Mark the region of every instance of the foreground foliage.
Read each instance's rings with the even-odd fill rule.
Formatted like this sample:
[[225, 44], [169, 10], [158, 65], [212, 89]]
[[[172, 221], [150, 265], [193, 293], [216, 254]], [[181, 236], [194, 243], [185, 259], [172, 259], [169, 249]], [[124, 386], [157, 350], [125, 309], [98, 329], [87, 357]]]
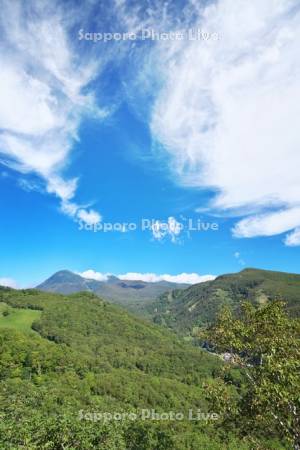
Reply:
[[[224, 425], [231, 427], [233, 423], [240, 429], [241, 433], [249, 433], [255, 436], [258, 432], [269, 436], [276, 433], [287, 439], [294, 448], [300, 448], [300, 322], [296, 319], [290, 319], [286, 313], [284, 303], [279, 301], [275, 301], [259, 308], [255, 308], [249, 302], [242, 305], [240, 319], [235, 319], [230, 309], [224, 308], [220, 314], [216, 323], [203, 334], [217, 352], [229, 352], [231, 363], [229, 367], [239, 367], [245, 376], [245, 386], [241, 389], [238, 399], [229, 398], [226, 404], [220, 405], [220, 398], [224, 398], [220, 384], [210, 385], [210, 392], [224, 413]], [[226, 370], [223, 379], [223, 389], [230, 381]]]

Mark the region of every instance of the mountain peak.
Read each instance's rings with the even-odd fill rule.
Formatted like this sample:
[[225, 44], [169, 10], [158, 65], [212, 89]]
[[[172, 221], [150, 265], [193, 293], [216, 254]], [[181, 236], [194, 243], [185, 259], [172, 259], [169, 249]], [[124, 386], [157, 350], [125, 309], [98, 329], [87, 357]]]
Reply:
[[38, 286], [37, 289], [50, 292], [65, 294], [71, 294], [84, 291], [92, 292], [101, 297], [116, 303], [120, 303], [124, 306], [130, 302], [136, 303], [141, 302], [150, 301], [155, 299], [164, 292], [177, 288], [183, 288], [188, 285], [165, 282], [148, 282], [132, 280], [122, 280], [112, 274], [105, 280], [100, 281], [95, 279], [85, 278], [80, 275], [67, 270], [60, 270], [54, 274]]

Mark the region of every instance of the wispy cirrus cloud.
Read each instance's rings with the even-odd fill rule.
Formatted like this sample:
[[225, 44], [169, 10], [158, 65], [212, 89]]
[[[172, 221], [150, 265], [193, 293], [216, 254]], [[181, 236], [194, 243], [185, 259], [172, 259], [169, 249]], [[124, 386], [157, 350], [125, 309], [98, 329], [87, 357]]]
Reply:
[[[157, 64], [162, 59], [163, 65], [159, 66], [164, 80], [153, 105], [151, 123], [153, 138], [161, 144], [170, 157], [169, 165], [178, 182], [187, 186], [207, 188], [217, 193], [210, 205], [211, 209], [223, 211], [224, 214], [245, 211], [247, 216], [235, 225], [233, 232], [236, 237], [270, 236], [286, 232], [300, 226], [300, 181], [298, 173], [300, 162], [298, 123], [300, 112], [299, 50], [300, 28], [300, 8], [298, 3], [292, 0], [242, 1], [219, 0], [206, 6], [201, 4], [194, 23], [203, 29], [218, 32], [219, 41], [202, 43], [195, 41], [176, 42], [168, 46], [167, 58], [163, 58], [164, 45], [158, 44], [156, 48]], [[299, 245], [297, 230], [284, 241], [288, 245]]]
[[[113, 62], [122, 79], [119, 97], [133, 104], [139, 116], [149, 123], [154, 145], [158, 143], [161, 153], [168, 156], [167, 164], [177, 182], [184, 186], [201, 187], [216, 193], [208, 207], [231, 217], [235, 214], [242, 217], [233, 228], [234, 237], [270, 236], [289, 232], [284, 241], [286, 245], [300, 245], [300, 183], [298, 173], [300, 162], [298, 120], [300, 113], [299, 51], [300, 27], [300, 8], [296, 0], [255, 0], [251, 2], [224, 0], [201, 2], [187, 1], [183, 7], [173, 3], [149, 2], [146, 9], [137, 2], [113, 1], [109, 9], [93, 1], [86, 2], [86, 8], [79, 20], [70, 3], [63, 10], [63, 4], [40, 1], [14, 2], [3, 0], [1, 30], [3, 41], [0, 51], [0, 152], [1, 162], [25, 174], [36, 173], [45, 181], [45, 191], [59, 198], [62, 212], [78, 220], [96, 221], [101, 219], [99, 212], [76, 203], [77, 178], [68, 178], [65, 174], [73, 147], [79, 138], [79, 128], [83, 118], [89, 115], [102, 120], [113, 105], [101, 107], [91, 86], [108, 62]], [[162, 41], [151, 43], [119, 43], [116, 52], [114, 42], [104, 48], [111, 49], [100, 55], [97, 50], [78, 53], [78, 42], [70, 42], [69, 33], [77, 23], [86, 28], [92, 24], [103, 32], [108, 22], [117, 31], [136, 31], [150, 27], [158, 31], [177, 30], [190, 27], [218, 33], [218, 41]], [[163, 239], [159, 223], [154, 238]], [[88, 12], [95, 20], [89, 24]], [[175, 227], [171, 240], [177, 236]]]
[[[93, 92], [88, 85], [99, 72], [98, 64], [77, 54], [68, 37], [68, 20], [58, 3], [32, 1], [25, 3], [21, 1], [11, 2], [4, 0], [0, 3], [2, 11], [0, 26], [2, 39], [0, 50], [0, 63], [1, 67], [0, 80], [0, 162], [24, 174], [37, 174], [45, 183], [45, 191], [58, 197], [61, 203], [61, 210], [76, 219], [80, 216], [84, 220], [83, 208], [74, 201], [78, 182], [77, 178], [69, 178], [64, 175], [64, 170], [67, 166], [73, 145], [79, 139], [78, 132], [82, 118], [90, 114], [99, 118], [105, 117], [106, 111], [99, 108], [96, 104]], [[88, 211], [85, 217], [96, 217], [96, 211]]]

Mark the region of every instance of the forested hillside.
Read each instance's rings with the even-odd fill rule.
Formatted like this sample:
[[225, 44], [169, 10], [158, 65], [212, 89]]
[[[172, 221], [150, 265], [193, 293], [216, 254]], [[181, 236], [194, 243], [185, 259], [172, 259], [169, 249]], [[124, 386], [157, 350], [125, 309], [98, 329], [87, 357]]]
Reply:
[[[210, 413], [214, 411], [207, 386], [218, 385], [223, 365], [220, 358], [185, 343], [167, 330], [134, 317], [118, 307], [107, 303], [90, 293], [83, 293], [66, 296], [30, 290], [19, 291], [1, 288], [0, 293], [0, 387], [1, 409], [0, 436], [1, 449], [105, 449], [109, 450], [206, 449], [251, 449], [252, 438], [235, 433], [226, 431], [218, 420], [188, 420], [188, 410]], [[183, 414], [183, 420], [142, 420], [139, 414], [142, 409], [153, 410], [157, 413], [178, 412]], [[239, 369], [233, 367], [230, 371], [231, 382], [221, 394], [233, 398], [238, 397], [242, 378]], [[93, 420], [101, 414], [137, 413], [136, 420], [127, 418], [120, 420]], [[260, 441], [265, 442], [265, 448], [284, 448], [276, 436], [267, 439], [262, 436]]]
[[251, 302], [255, 305], [262, 305], [277, 298], [286, 301], [289, 312], [292, 317], [300, 317], [300, 275], [280, 272], [276, 272], [254, 269], [246, 269], [238, 273], [219, 276], [215, 280], [197, 284], [183, 290], [175, 290], [170, 293], [164, 293], [151, 307], [151, 313], [156, 323], [164, 324], [177, 331], [190, 334], [194, 327], [200, 327], [214, 321], [218, 312], [225, 305], [229, 306], [238, 313], [241, 302], [247, 300]]
[[[143, 423], [145, 430], [142, 434], [137, 422], [118, 422], [111, 424], [92, 423], [78, 420], [79, 411], [135, 411], [140, 408], [154, 408], [158, 411], [186, 411], [190, 408], [208, 409], [202, 384], [206, 379], [214, 377], [220, 367], [219, 359], [186, 345], [165, 330], [137, 319], [115, 306], [108, 304], [91, 294], [84, 293], [67, 296], [41, 293], [35, 290], [21, 291], [2, 289], [0, 293], [1, 308], [0, 323], [0, 345], [1, 409], [0, 440], [2, 449], [21, 448], [87, 448], [121, 449], [126, 448], [156, 448], [158, 436], [166, 436], [162, 439], [172, 443], [176, 436], [179, 448], [187, 448], [185, 433], [198, 433], [197, 442], [209, 442], [210, 433], [186, 423], [178, 423], [173, 430], [159, 424]], [[23, 311], [32, 313], [32, 329], [11, 325], [10, 317]], [[171, 444], [166, 444], [166, 448], [173, 448]]]

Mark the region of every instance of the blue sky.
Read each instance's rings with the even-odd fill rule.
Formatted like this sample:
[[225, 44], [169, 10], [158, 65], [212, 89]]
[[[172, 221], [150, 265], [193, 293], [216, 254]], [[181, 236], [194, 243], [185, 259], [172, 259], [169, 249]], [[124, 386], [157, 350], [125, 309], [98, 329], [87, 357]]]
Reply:
[[[108, 273], [151, 280], [162, 278], [192, 282], [204, 280], [209, 276], [238, 271], [246, 267], [299, 272], [300, 216], [299, 142], [298, 121], [300, 111], [299, 60], [300, 14], [297, 2], [276, 0], [255, 1], [245, 7], [243, 1], [187, 2], [173, 3], [115, 1], [109, 6], [88, 0], [84, 9], [75, 2], [11, 2], [0, 0], [2, 9], [0, 61], [0, 215], [0, 280], [4, 284], [23, 286], [35, 285], [59, 269], [67, 268], [100, 279]], [[122, 231], [98, 231], [106, 224], [122, 223]], [[198, 220], [208, 229], [188, 230], [188, 219], [195, 225]], [[154, 219], [153, 225], [146, 230], [141, 229], [141, 219]], [[136, 224], [136, 230], [128, 230], [127, 222]], [[156, 39], [149, 38], [149, 30], [153, 30]], [[130, 31], [134, 39], [126, 38]], [[180, 31], [180, 38], [173, 38]]]

